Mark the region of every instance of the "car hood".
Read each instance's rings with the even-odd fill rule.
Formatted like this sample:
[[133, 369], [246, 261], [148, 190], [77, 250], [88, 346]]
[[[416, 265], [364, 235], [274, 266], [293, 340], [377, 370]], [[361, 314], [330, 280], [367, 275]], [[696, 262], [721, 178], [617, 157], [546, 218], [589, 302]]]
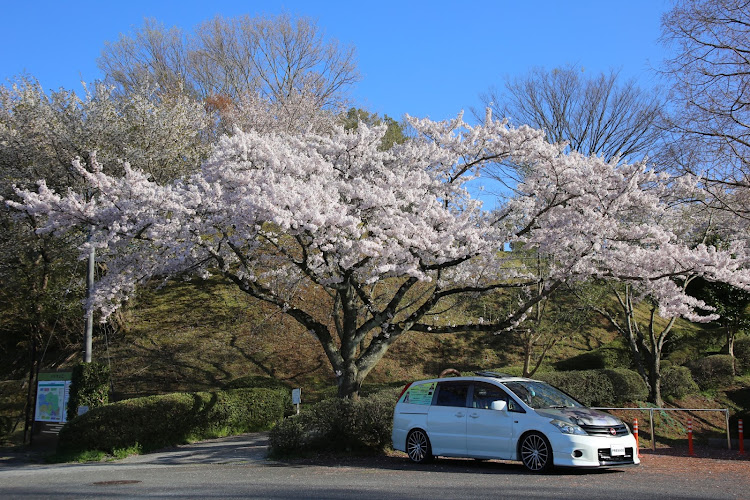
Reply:
[[594, 426], [608, 426], [619, 425], [623, 422], [617, 418], [607, 413], [600, 411], [587, 408], [582, 408], [564, 408], [560, 409], [552, 408], [546, 408], [534, 409], [538, 414], [544, 417], [570, 422], [577, 425]]

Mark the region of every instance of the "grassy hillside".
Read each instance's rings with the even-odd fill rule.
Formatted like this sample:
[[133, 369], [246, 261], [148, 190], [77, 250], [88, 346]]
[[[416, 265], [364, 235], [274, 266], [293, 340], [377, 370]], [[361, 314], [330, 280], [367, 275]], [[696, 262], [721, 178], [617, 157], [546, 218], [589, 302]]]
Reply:
[[[116, 398], [178, 390], [195, 390], [220, 387], [233, 379], [250, 375], [271, 376], [314, 391], [335, 384], [330, 366], [318, 342], [294, 321], [277, 310], [252, 299], [233, 287], [213, 281], [176, 283], [158, 290], [147, 290], [127, 306], [122, 315], [122, 328], [105, 339], [99, 338], [95, 347], [95, 358], [111, 365]], [[435, 375], [447, 367], [466, 369], [501, 366], [516, 361], [514, 353], [505, 346], [507, 339], [502, 336], [472, 335], [450, 335], [432, 336], [412, 332], [399, 340], [367, 379], [374, 383], [405, 380]]]
[[[276, 309], [256, 301], [232, 286], [215, 281], [199, 281], [172, 283], [167, 287], [145, 290], [123, 310], [120, 330], [97, 339], [94, 355], [97, 360], [109, 363], [112, 369], [115, 398], [180, 390], [202, 390], [219, 387], [234, 379], [250, 375], [270, 376], [313, 391], [333, 386], [334, 379], [330, 366], [318, 342], [293, 320]], [[435, 335], [410, 332], [397, 341], [366, 381], [372, 383], [403, 381], [435, 376], [448, 367], [464, 371], [487, 368], [521, 370], [522, 347], [518, 339], [510, 333]], [[551, 350], [541, 370], [551, 369], [555, 362], [606, 345], [623, 345], [601, 317], [592, 316], [583, 329], [571, 334]], [[681, 321], [675, 329], [675, 335], [681, 339], [699, 337], [700, 327]]]

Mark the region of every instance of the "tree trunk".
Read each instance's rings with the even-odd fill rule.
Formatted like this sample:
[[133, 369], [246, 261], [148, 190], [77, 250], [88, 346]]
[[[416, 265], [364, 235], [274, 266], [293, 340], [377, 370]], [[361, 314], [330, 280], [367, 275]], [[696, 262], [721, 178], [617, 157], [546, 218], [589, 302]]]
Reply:
[[28, 436], [28, 443], [32, 445], [33, 439], [33, 423], [35, 416], [36, 386], [35, 379], [35, 375], [37, 372], [37, 355], [36, 340], [33, 335], [30, 348], [30, 359], [27, 398], [25, 412], [25, 419], [23, 441], [26, 444]]
[[349, 368], [343, 371], [337, 379], [338, 387], [338, 395], [340, 398], [359, 399], [359, 393], [364, 377], [359, 370], [357, 370], [356, 365], [352, 364]]
[[660, 365], [661, 353], [654, 353], [651, 362], [649, 377], [649, 401], [653, 403], [658, 407], [663, 407], [663, 402], [661, 394], [661, 380]]
[[531, 373], [530, 372], [531, 357], [532, 355], [531, 351], [532, 349], [531, 344], [531, 340], [527, 338], [524, 348], [524, 355], [523, 374], [522, 376], [526, 378], [530, 377]]
[[737, 377], [737, 362], [734, 353], [734, 346], [736, 333], [736, 329], [728, 325], [727, 324], [726, 331], [727, 341], [726, 346], [727, 350], [727, 354], [732, 357], [733, 367], [733, 375]]

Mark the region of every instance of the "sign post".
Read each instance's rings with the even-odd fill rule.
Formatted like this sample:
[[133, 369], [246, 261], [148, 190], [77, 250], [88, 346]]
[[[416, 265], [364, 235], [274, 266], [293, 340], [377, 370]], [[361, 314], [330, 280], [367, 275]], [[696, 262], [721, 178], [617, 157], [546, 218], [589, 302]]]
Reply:
[[301, 393], [301, 388], [297, 388], [292, 390], [292, 403], [297, 406], [296, 407], [296, 413], [298, 414], [300, 413]]

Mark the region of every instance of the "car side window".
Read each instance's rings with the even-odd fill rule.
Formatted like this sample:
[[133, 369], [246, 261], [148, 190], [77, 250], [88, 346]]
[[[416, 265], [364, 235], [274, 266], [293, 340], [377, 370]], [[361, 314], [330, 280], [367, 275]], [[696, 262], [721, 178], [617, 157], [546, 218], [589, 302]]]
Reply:
[[470, 383], [468, 382], [440, 382], [438, 385], [438, 390], [436, 399], [434, 405], [439, 406], [443, 406], [466, 407], [468, 391]]
[[475, 382], [472, 398], [472, 407], [482, 409], [490, 409], [492, 403], [496, 401], [508, 401], [508, 396], [503, 390], [496, 386], [485, 382]]
[[499, 387], [486, 382], [475, 382], [472, 397], [472, 407], [482, 409], [490, 409], [491, 405], [494, 401], [505, 401], [507, 404], [508, 411], [515, 412], [524, 412], [511, 396], [510, 398], [505, 391]]

